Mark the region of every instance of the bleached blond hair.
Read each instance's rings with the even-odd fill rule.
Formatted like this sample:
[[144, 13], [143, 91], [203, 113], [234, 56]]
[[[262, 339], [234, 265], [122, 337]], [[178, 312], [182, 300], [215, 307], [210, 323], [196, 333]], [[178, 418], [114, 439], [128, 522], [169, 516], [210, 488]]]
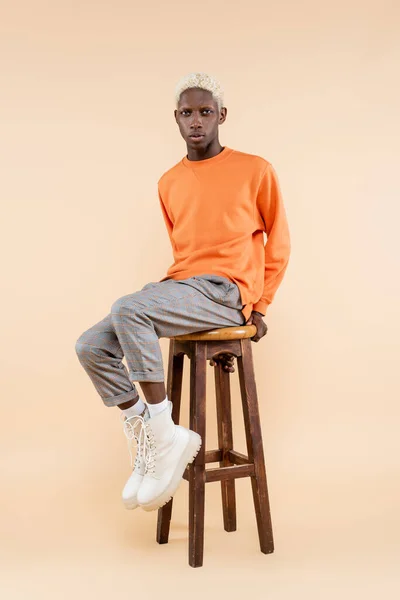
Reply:
[[192, 72], [182, 77], [178, 82], [175, 88], [175, 97], [176, 107], [178, 107], [179, 100], [182, 93], [189, 88], [198, 88], [209, 91], [212, 95], [218, 106], [219, 112], [223, 106], [223, 96], [224, 92], [218, 80], [209, 74], [202, 72]]

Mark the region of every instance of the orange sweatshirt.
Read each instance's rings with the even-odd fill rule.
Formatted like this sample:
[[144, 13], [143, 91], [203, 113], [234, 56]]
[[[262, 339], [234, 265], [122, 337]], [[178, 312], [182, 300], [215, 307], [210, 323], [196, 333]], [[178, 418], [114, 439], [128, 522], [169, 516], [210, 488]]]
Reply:
[[[158, 193], [162, 212], [172, 247], [174, 261], [161, 281], [171, 278], [179, 280], [202, 274], [214, 274], [226, 277], [238, 285], [243, 303], [242, 312], [247, 320], [253, 310], [265, 314], [286, 271], [290, 253], [290, 238], [287, 220], [277, 176], [271, 164], [261, 157], [225, 147], [219, 154], [208, 159], [192, 161], [185, 157], [162, 175], [158, 182]], [[263, 232], [267, 233], [267, 241], [264, 246]]]

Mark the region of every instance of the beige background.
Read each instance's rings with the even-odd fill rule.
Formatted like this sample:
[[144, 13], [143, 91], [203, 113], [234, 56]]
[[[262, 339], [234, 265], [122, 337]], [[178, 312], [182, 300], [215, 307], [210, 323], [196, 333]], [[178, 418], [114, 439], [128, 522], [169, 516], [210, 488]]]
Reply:
[[[188, 598], [220, 598], [223, 588], [230, 598], [279, 599], [395, 598], [400, 591], [399, 450], [399, 137], [399, 9], [395, 1], [321, 1], [162, 3], [27, 0], [2, 2], [0, 24], [0, 177], [2, 208], [2, 377], [0, 534], [1, 598]], [[158, 546], [155, 541], [156, 513], [124, 510], [119, 495], [129, 472], [129, 458], [117, 411], [104, 406], [74, 353], [77, 336], [107, 314], [114, 300], [164, 276], [172, 257], [156, 194], [156, 180], [187, 152], [173, 117], [173, 89], [179, 77], [195, 69], [212, 73], [224, 84], [228, 119], [219, 132], [221, 144], [266, 157], [277, 169], [290, 223], [293, 250], [287, 274], [269, 310], [267, 336], [253, 348], [262, 418], [276, 549], [269, 557], [259, 552], [249, 480], [238, 480], [238, 532], [223, 532], [219, 484], [207, 486], [205, 560], [201, 570], [187, 565], [187, 482], [183, 481], [175, 497], [170, 545]], [[236, 371], [233, 376], [236, 448], [245, 451]], [[208, 406], [208, 448], [216, 447], [215, 410], [210, 366]], [[183, 423], [187, 424], [188, 382], [185, 378]], [[160, 340], [166, 362], [169, 341]]]

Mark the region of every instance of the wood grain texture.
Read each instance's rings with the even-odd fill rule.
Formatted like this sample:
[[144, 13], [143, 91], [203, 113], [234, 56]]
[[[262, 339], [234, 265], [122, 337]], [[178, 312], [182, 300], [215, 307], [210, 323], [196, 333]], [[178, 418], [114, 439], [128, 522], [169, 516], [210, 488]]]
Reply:
[[[215, 381], [215, 389], [217, 413], [218, 445], [222, 452], [222, 459], [220, 462], [220, 468], [227, 467], [231, 467], [233, 464], [230, 459], [229, 453], [233, 448], [232, 412], [231, 411], [231, 397], [229, 373], [224, 371], [221, 364], [217, 364], [214, 369]], [[224, 530], [230, 532], [236, 530], [236, 504], [235, 481], [228, 477], [223, 477], [219, 479], [221, 482], [221, 491], [223, 514]], [[206, 476], [206, 482], [212, 481], [212, 474], [221, 475], [222, 469], [213, 469], [213, 474], [209, 470]]]
[[259, 411], [255, 378], [250, 340], [241, 340], [242, 354], [238, 359], [238, 369], [247, 445], [249, 460], [254, 464], [255, 474], [251, 478], [252, 489], [260, 546], [262, 553], [272, 553], [274, 548], [268, 491]]
[[197, 342], [192, 342], [193, 348], [190, 370], [190, 422], [189, 427], [200, 435], [202, 439], [202, 446], [193, 463], [189, 464], [189, 564], [193, 567], [198, 567], [203, 565], [204, 539], [205, 484], [205, 457], [206, 433], [206, 342]]
[[[172, 419], [174, 423], [179, 424], [180, 414], [181, 398], [183, 371], [184, 353], [175, 354], [175, 342], [171, 338], [169, 348], [169, 357], [167, 379], [167, 393], [169, 400], [173, 402], [172, 415]], [[169, 538], [170, 524], [172, 514], [173, 498], [170, 501], [158, 510], [158, 514], [156, 536], [156, 541], [161, 544], [167, 543]]]
[[257, 332], [257, 328], [253, 325], [244, 325], [242, 326], [237, 326], [222, 328], [215, 328], [210, 330], [177, 336], [174, 339], [182, 341], [201, 341], [224, 340], [243, 339], [253, 337]]
[[[232, 327], [232, 338], [182, 339], [170, 338], [167, 389], [168, 397], [173, 403], [172, 419], [179, 425], [184, 359], [185, 355], [190, 361], [190, 417], [189, 428], [198, 433], [202, 438], [202, 446], [194, 462], [186, 467], [183, 477], [189, 483], [189, 530], [188, 557], [190, 566], [199, 567], [203, 565], [204, 549], [205, 484], [218, 481], [221, 485], [224, 530], [231, 532], [237, 529], [235, 482], [236, 478], [250, 477], [260, 546], [261, 551], [266, 554], [273, 552], [274, 546], [258, 402], [252, 355], [251, 340], [247, 337], [238, 338], [234, 336], [240, 328]], [[237, 361], [247, 449], [247, 455], [234, 450], [231, 398], [230, 373], [224, 371], [222, 364], [218, 362], [214, 367], [215, 390], [217, 413], [218, 449], [206, 450], [206, 377], [207, 361], [222, 353], [228, 353], [236, 357]], [[173, 499], [158, 511], [157, 542], [161, 544], [168, 542], [173, 503]], [[220, 463], [216, 468], [205, 468], [208, 463]]]

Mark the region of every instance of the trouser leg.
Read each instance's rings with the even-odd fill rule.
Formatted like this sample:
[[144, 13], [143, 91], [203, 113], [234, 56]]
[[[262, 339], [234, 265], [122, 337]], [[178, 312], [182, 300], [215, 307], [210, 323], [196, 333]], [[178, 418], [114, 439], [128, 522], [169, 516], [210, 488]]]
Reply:
[[138, 396], [137, 388], [129, 379], [126, 367], [122, 361], [124, 355], [120, 344], [114, 330], [110, 314], [85, 332], [78, 338], [75, 348], [79, 361], [89, 376], [96, 389], [106, 406], [116, 406], [132, 400]]
[[[138, 392], [133, 382], [164, 382], [164, 373], [159, 338], [173, 336], [197, 331], [243, 324], [240, 294], [236, 285], [221, 276], [206, 275], [179, 280], [167, 280], [147, 284], [140, 291], [124, 296], [113, 303], [110, 314], [98, 323], [83, 333], [76, 342], [76, 351], [80, 362], [88, 374], [106, 406], [117, 406], [138, 397]], [[128, 367], [128, 371], [121, 359], [125, 356]]]
[[111, 320], [127, 362], [130, 381], [164, 382], [164, 372], [159, 337], [169, 337], [209, 329], [243, 324], [240, 294], [237, 286], [225, 278], [216, 276], [201, 276], [180, 280], [167, 280], [147, 284], [141, 291], [121, 297], [112, 304], [111, 311]]

